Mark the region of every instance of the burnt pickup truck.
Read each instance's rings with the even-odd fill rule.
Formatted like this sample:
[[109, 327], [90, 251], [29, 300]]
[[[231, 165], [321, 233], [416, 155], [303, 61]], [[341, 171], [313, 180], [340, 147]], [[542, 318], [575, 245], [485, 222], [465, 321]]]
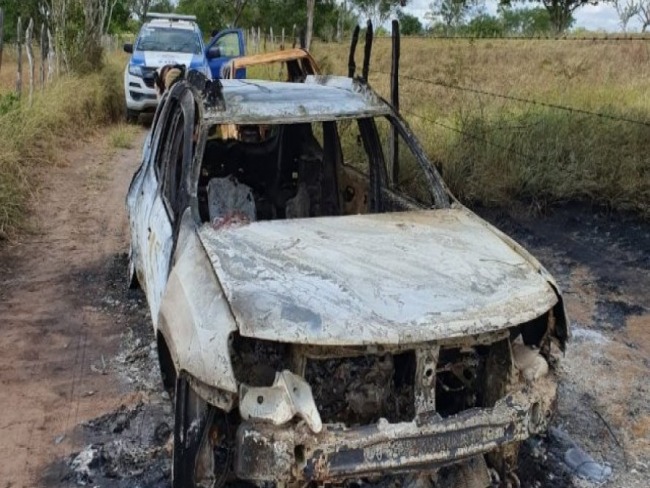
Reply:
[[[173, 487], [220, 486], [238, 479], [262, 486], [356, 482], [369, 485], [392, 475], [406, 485], [480, 487], [517, 485], [516, 462], [520, 442], [546, 429], [556, 395], [554, 365], [569, 336], [569, 325], [557, 283], [524, 248], [455, 201], [404, 120], [363, 81], [331, 76], [308, 76], [303, 84], [249, 80], [182, 80], [164, 95], [127, 198], [131, 234], [130, 277], [144, 288], [155, 331], [163, 380], [175, 404]], [[237, 125], [236, 138], [221, 127]]]

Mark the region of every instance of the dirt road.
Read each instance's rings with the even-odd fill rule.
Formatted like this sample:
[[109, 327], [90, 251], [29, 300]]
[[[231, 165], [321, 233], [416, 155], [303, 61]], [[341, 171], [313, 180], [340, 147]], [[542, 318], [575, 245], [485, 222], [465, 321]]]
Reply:
[[[33, 210], [35, 231], [13, 246], [0, 250], [0, 407], [0, 488], [20, 488], [88, 485], [105, 487], [168, 487], [171, 410], [160, 387], [150, 323], [141, 294], [126, 291], [124, 275], [128, 237], [123, 202], [130, 177], [137, 164], [144, 132], [129, 150], [112, 150], [102, 135], [68, 153], [65, 166], [48, 169]], [[511, 211], [480, 211], [485, 217], [520, 241], [547, 265], [563, 287], [575, 334], [560, 369], [561, 381], [558, 414], [552, 423], [597, 460], [614, 468], [608, 487], [646, 487], [650, 472], [650, 331], [650, 225], [629, 216], [599, 214], [590, 208], [573, 206], [537, 218]], [[562, 462], [566, 447], [555, 435], [530, 440], [522, 451], [520, 476], [524, 487], [587, 487], [595, 485], [577, 478]]]
[[0, 487], [29, 488], [41, 485], [44, 468], [53, 462], [80, 448], [84, 441], [75, 432], [75, 425], [133, 401], [132, 395], [114, 375], [102, 374], [117, 351], [124, 326], [112, 311], [107, 311], [102, 302], [116, 255], [126, 252], [127, 238], [124, 210], [124, 196], [140, 154], [144, 130], [129, 150], [113, 150], [102, 136], [80, 143], [63, 158], [61, 167], [43, 168], [40, 178], [43, 182], [33, 205], [33, 232], [8, 248], [2, 249], [0, 260], [0, 315], [2, 326], [0, 344]]

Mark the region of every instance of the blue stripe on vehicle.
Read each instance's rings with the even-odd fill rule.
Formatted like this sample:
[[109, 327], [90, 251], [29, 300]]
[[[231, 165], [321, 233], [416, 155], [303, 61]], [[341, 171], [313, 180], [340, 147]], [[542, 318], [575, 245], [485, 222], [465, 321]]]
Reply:
[[145, 56], [143, 51], [135, 51], [132, 56], [130, 62], [131, 65], [145, 65]]

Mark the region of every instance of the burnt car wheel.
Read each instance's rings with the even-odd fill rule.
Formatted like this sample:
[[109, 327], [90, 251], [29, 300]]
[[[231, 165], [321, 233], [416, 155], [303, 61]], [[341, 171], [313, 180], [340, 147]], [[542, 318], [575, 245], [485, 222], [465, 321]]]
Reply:
[[213, 408], [198, 395], [191, 386], [185, 374], [181, 374], [177, 377], [175, 392], [175, 415], [172, 472], [172, 488], [192, 488], [198, 486], [197, 482], [213, 475], [213, 471], [211, 456], [201, 456], [202, 451], [201, 446], [208, 443], [208, 427], [211, 423], [214, 412]]
[[139, 120], [140, 112], [134, 110], [128, 109], [126, 109], [126, 119], [127, 123], [131, 124], [135, 124], [139, 122]]
[[129, 289], [136, 289], [140, 288], [139, 280], [138, 280], [136, 271], [135, 270], [135, 266], [133, 260], [130, 255], [128, 260], [127, 277], [127, 285]]
[[233, 478], [232, 466], [235, 434], [239, 419], [237, 412], [226, 413], [204, 401], [192, 386], [189, 378], [184, 372], [177, 376], [174, 397], [175, 413], [172, 476], [172, 488], [222, 487], [226, 481]]

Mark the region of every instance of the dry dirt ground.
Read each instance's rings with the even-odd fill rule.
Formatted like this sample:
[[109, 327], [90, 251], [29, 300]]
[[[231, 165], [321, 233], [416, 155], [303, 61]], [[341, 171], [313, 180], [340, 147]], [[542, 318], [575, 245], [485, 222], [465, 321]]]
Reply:
[[[40, 175], [43, 183], [33, 207], [34, 231], [0, 250], [0, 452], [0, 488], [79, 486], [169, 488], [169, 443], [172, 409], [160, 388], [155, 349], [143, 296], [126, 288], [125, 275], [128, 235], [123, 202], [130, 178], [138, 162], [144, 130], [130, 150], [112, 150], [103, 136], [77, 144], [63, 159], [67, 162]], [[650, 475], [650, 262], [650, 225], [624, 215], [606, 215], [586, 207], [568, 206], [534, 218], [524, 212], [484, 210], [478, 212], [527, 246], [555, 275], [564, 290], [569, 312], [574, 320], [573, 339], [561, 366], [558, 413], [553, 423], [560, 433], [530, 440], [522, 450], [520, 476], [524, 487], [590, 487], [596, 485], [576, 477], [562, 461], [569, 442], [573, 442], [614, 471], [606, 486], [621, 488], [649, 486]]]

